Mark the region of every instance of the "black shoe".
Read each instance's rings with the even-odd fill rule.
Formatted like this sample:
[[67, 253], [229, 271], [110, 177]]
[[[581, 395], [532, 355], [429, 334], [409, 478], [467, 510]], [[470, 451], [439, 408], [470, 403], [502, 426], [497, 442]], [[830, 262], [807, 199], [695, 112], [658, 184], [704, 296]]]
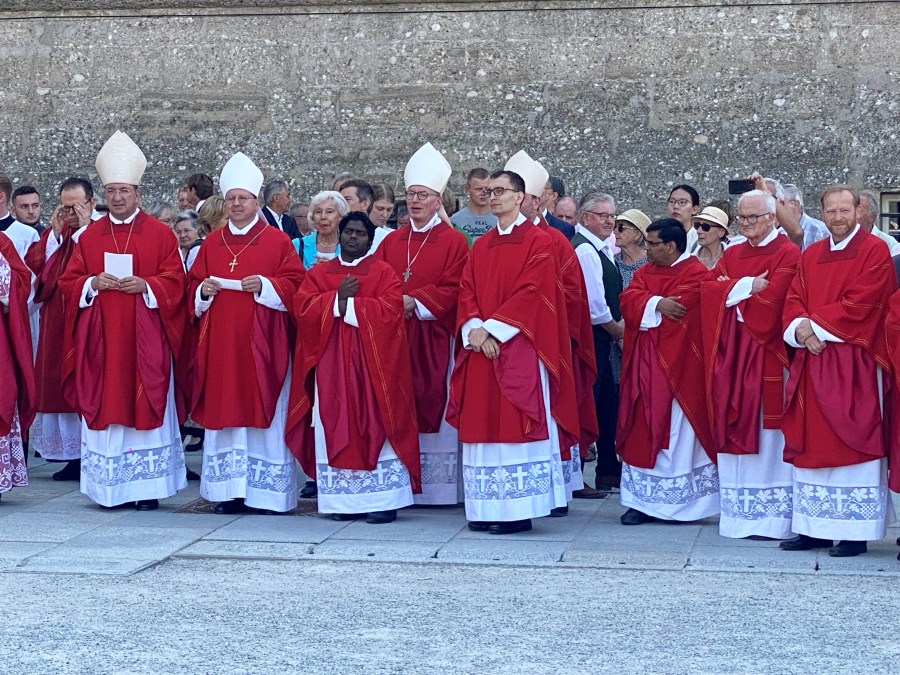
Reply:
[[779, 549], [787, 551], [803, 551], [821, 548], [828, 548], [832, 547], [834, 543], [832, 540], [828, 540], [810, 537], [802, 534], [791, 539], [783, 541], [779, 545]]
[[385, 510], [387, 511], [373, 512], [368, 514], [366, 520], [367, 524], [384, 524], [394, 522], [397, 517], [397, 510]]
[[81, 459], [69, 461], [62, 469], [51, 476], [52, 480], [57, 481], [76, 481], [80, 480], [81, 466]]
[[512, 521], [493, 524], [489, 527], [488, 532], [493, 535], [502, 535], [518, 533], [532, 530], [532, 522], [529, 518], [524, 520]]
[[195, 472], [187, 468], [186, 473], [186, 479], [189, 481], [201, 481], [201, 476]]
[[830, 557], [853, 557], [867, 552], [867, 541], [862, 541], [841, 540], [834, 546], [830, 548], [829, 553]]
[[487, 532], [491, 526], [496, 524], [496, 523], [484, 521], [471, 521], [466, 525], [470, 531], [477, 532]]
[[244, 505], [245, 510], [253, 514], [260, 515], [278, 516], [285, 515], [287, 512], [276, 511], [268, 509], [252, 507]]
[[233, 499], [231, 500], [217, 503], [214, 509], [214, 513], [220, 515], [233, 515], [242, 512], [244, 509], [244, 499]]
[[629, 526], [634, 525], [640, 525], [656, 521], [656, 518], [632, 508], [629, 508], [620, 518], [621, 524]]
[[573, 498], [578, 499], [601, 499], [609, 495], [609, 491], [597, 490], [586, 485], [582, 489], [573, 491]]
[[331, 519], [337, 521], [349, 521], [358, 520], [363, 518], [367, 518], [368, 514], [362, 513], [355, 514], [331, 514]]
[[299, 493], [299, 497], [305, 499], [317, 498], [317, 485], [315, 481], [307, 481], [304, 486]]
[[141, 511], [150, 511], [157, 510], [159, 506], [159, 501], [156, 499], [151, 499], [147, 500], [140, 500], [135, 503], [136, 510]]
[[558, 507], [551, 510], [549, 517], [559, 518], [560, 517], [564, 517], [568, 515], [569, 509], [568, 505], [563, 507]]
[[899, 547], [900, 545], [900, 537], [898, 537], [896, 541], [896, 543]]
[[39, 451], [35, 450], [33, 454], [36, 459], [38, 458], [42, 458], [42, 456]]

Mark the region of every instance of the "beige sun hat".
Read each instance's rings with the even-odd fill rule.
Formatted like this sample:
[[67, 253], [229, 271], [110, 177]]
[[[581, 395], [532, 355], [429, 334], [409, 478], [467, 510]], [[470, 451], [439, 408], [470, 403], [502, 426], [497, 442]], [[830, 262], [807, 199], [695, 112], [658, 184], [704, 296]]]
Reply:
[[651, 223], [651, 219], [639, 209], [630, 209], [616, 216], [616, 222], [621, 221], [627, 222], [635, 226], [646, 237], [648, 227]]
[[709, 206], [705, 208], [699, 213], [691, 217], [695, 221], [699, 220], [717, 225], [727, 230], [728, 228], [728, 216], [724, 211], [716, 207]]

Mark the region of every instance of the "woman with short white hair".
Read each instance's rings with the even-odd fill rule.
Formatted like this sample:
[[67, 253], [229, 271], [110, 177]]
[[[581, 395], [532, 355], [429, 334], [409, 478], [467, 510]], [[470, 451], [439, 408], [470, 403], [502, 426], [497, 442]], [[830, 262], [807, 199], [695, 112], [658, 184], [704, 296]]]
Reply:
[[349, 207], [345, 199], [338, 191], [321, 191], [311, 199], [309, 207], [309, 220], [315, 231], [301, 238], [293, 240], [295, 248], [301, 256], [304, 268], [308, 270], [318, 263], [334, 259], [339, 254], [338, 235], [338, 225], [342, 217], [349, 212]]

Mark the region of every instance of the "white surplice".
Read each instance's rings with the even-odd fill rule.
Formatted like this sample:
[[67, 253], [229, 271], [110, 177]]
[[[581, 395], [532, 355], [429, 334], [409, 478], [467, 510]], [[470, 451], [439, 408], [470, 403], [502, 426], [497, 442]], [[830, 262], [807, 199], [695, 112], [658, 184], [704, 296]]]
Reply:
[[[410, 475], [407, 468], [397, 456], [389, 441], [385, 440], [376, 463], [375, 469], [371, 471], [334, 468], [328, 462], [327, 445], [319, 409], [319, 394], [318, 384], [320, 376], [331, 377], [329, 373], [321, 373], [317, 367], [315, 377], [313, 419], [318, 497], [318, 509], [319, 513], [350, 514], [371, 513], [398, 509], [414, 504]], [[336, 296], [333, 310], [335, 319], [359, 330], [359, 324], [355, 309], [354, 298], [348, 298], [344, 317], [340, 315]], [[339, 258], [341, 265], [349, 268], [357, 265], [366, 257], [348, 263]]]
[[[884, 538], [888, 525], [896, 519], [887, 484], [887, 459], [883, 458], [848, 466], [812, 469], [808, 468], [794, 468], [792, 529], [794, 533], [823, 539], [861, 541], [878, 540]], [[783, 335], [785, 342], [796, 350], [806, 348], [796, 340], [796, 330], [804, 317], [799, 317], [790, 322]], [[820, 341], [838, 343], [845, 342], [810, 319], [813, 331]], [[835, 243], [832, 236], [829, 240], [830, 251], [844, 250], [862, 228], [857, 224], [851, 234], [839, 243]], [[883, 416], [883, 370], [877, 365], [876, 372], [880, 408]]]
[[[276, 405], [272, 421], [268, 428], [235, 427], [218, 430], [206, 430], [204, 444], [201, 480], [201, 496], [209, 501], [221, 502], [242, 497], [248, 507], [284, 512], [294, 509], [297, 504], [297, 473], [295, 461], [284, 440], [290, 386], [289, 365]], [[270, 280], [260, 275], [262, 290], [253, 297], [257, 303], [275, 311], [287, 312], [286, 308]], [[194, 298], [194, 311], [198, 317], [210, 308], [216, 296], [203, 300], [198, 286]], [[253, 227], [258, 219], [240, 230], [229, 221], [228, 228], [235, 236], [245, 236]], [[223, 290], [223, 293], [242, 292]]]
[[[620, 488], [620, 500], [623, 505], [662, 520], [687, 521], [699, 520], [719, 513], [719, 487], [716, 467], [700, 443], [695, 432], [677, 400], [673, 396], [669, 432], [669, 447], [659, 450], [653, 469], [635, 467], [623, 461]], [[656, 309], [663, 296], [652, 296], [646, 304], [639, 329], [646, 332], [660, 327], [663, 315]], [[674, 262], [673, 267], [690, 258], [691, 254], [687, 251]]]
[[[14, 410], [9, 433], [0, 437], [0, 494], [14, 487], [22, 487], [27, 485], [27, 471], [19, 419], [18, 410]], [[8, 312], [9, 296], [11, 291], [12, 277], [11, 267], [6, 259], [0, 254], [0, 313]]]
[[[551, 413], [547, 372], [543, 363], [535, 356], [539, 369], [543, 404], [549, 436], [547, 440], [519, 443], [463, 443], [462, 448], [466, 517], [468, 521], [505, 522], [547, 516], [552, 509], [567, 506], [565, 481], [560, 452], [558, 426]], [[464, 348], [469, 349], [468, 333], [476, 328], [483, 327], [501, 344], [515, 337], [520, 332], [517, 328], [496, 320], [471, 319], [460, 329]], [[500, 236], [507, 235], [527, 219], [522, 214], [506, 231], [497, 226]]]

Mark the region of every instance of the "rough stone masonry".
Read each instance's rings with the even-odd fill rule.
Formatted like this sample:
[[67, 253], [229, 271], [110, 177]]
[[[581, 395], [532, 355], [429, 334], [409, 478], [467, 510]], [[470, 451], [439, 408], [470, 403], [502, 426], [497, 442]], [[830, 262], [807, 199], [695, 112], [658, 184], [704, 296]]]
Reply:
[[4, 0], [0, 9], [2, 80], [0, 99], [0, 166], [18, 182], [30, 182], [49, 195], [65, 175], [82, 172], [96, 180], [93, 161], [104, 140], [119, 127], [135, 137], [150, 161], [143, 193], [173, 199], [177, 180], [195, 170], [217, 175], [225, 159], [240, 148], [257, 160], [268, 175], [292, 178], [297, 196], [312, 194], [341, 169], [397, 184], [407, 156], [426, 139], [445, 151], [455, 171], [451, 186], [460, 192], [467, 169], [479, 164], [494, 169], [521, 147], [540, 159], [576, 193], [599, 188], [618, 196], [623, 206], [639, 206], [658, 216], [669, 186], [682, 181], [697, 185], [704, 200], [725, 196], [727, 180], [756, 169], [806, 188], [809, 203], [823, 185], [839, 180], [879, 190], [900, 188], [898, 129], [900, 125], [900, 57], [896, 48], [897, 8], [892, 2], [777, 0], [612, 0], [545, 2], [231, 0]]

